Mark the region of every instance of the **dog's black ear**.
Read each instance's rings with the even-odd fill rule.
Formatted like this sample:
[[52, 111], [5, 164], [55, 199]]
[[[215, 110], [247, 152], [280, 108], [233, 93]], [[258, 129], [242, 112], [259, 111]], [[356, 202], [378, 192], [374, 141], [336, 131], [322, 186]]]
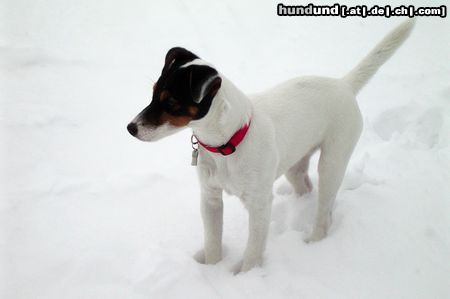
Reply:
[[162, 73], [165, 73], [171, 66], [175, 64], [179, 66], [180, 65], [187, 63], [200, 57], [198, 57], [198, 56], [182, 47], [174, 47], [169, 50], [166, 55], [165, 60], [165, 64], [163, 68]]
[[221, 86], [222, 80], [216, 70], [208, 66], [202, 65], [190, 65], [189, 82], [189, 86], [191, 94], [192, 99], [195, 103], [199, 103], [208, 96], [214, 97]]

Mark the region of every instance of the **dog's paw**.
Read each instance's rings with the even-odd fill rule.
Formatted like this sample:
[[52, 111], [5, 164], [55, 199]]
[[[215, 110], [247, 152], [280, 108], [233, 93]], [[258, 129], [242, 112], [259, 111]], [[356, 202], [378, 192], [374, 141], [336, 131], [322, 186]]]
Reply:
[[325, 236], [326, 238], [327, 233], [325, 229], [321, 229], [317, 230], [315, 229], [310, 235], [303, 239], [307, 243], [316, 242], [322, 240]]
[[193, 256], [194, 260], [201, 264], [215, 264], [221, 261], [222, 259], [222, 254], [227, 251], [225, 246], [223, 249], [212, 252], [210, 252], [208, 256], [205, 254], [205, 250], [203, 249], [198, 250]]
[[243, 264], [242, 260], [232, 266], [231, 271], [234, 275], [237, 275], [242, 272], [242, 264]]
[[329, 218], [324, 225], [315, 225], [313, 229], [311, 234], [303, 240], [307, 243], [320, 241], [321, 240], [327, 236], [328, 230], [331, 224], [331, 218]]
[[326, 215], [327, 216], [318, 217], [312, 229], [312, 231], [310, 235], [303, 240], [308, 243], [322, 240], [327, 234], [332, 223], [332, 214], [331, 212]]
[[244, 273], [249, 271], [256, 267], [260, 267], [262, 265], [263, 261], [263, 259], [261, 258], [256, 258], [258, 259], [246, 260], [242, 260], [233, 266], [232, 269], [233, 274], [236, 275], [240, 273]]
[[202, 250], [198, 250], [193, 256], [194, 260], [201, 264], [205, 264], [206, 262], [205, 260], [205, 256], [204, 249], [200, 249]]

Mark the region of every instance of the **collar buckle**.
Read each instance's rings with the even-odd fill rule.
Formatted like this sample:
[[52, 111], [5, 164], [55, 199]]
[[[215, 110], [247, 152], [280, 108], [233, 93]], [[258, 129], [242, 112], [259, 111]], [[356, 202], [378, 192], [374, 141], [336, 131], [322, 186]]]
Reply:
[[228, 142], [228, 143], [225, 144], [217, 148], [220, 153], [224, 156], [230, 155], [236, 151], [236, 147], [232, 144]]

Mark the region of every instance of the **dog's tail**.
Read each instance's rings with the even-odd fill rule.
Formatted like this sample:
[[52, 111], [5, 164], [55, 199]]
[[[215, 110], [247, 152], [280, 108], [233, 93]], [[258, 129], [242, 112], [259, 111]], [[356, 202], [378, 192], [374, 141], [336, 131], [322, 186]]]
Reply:
[[352, 88], [355, 94], [365, 85], [376, 72], [380, 66], [384, 64], [407, 38], [415, 25], [415, 19], [409, 19], [402, 23], [383, 38], [371, 52], [353, 69], [349, 73], [343, 77], [343, 80], [347, 81]]

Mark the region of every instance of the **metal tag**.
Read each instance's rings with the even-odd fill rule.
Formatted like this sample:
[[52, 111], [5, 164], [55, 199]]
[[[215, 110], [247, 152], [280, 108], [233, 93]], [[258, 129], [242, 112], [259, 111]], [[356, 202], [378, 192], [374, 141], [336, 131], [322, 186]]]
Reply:
[[192, 152], [192, 157], [191, 166], [197, 166], [198, 156], [198, 149], [194, 149]]
[[191, 138], [191, 145], [193, 150], [192, 153], [192, 158], [191, 165], [193, 166], [197, 166], [198, 158], [198, 141], [194, 135], [192, 133]]

